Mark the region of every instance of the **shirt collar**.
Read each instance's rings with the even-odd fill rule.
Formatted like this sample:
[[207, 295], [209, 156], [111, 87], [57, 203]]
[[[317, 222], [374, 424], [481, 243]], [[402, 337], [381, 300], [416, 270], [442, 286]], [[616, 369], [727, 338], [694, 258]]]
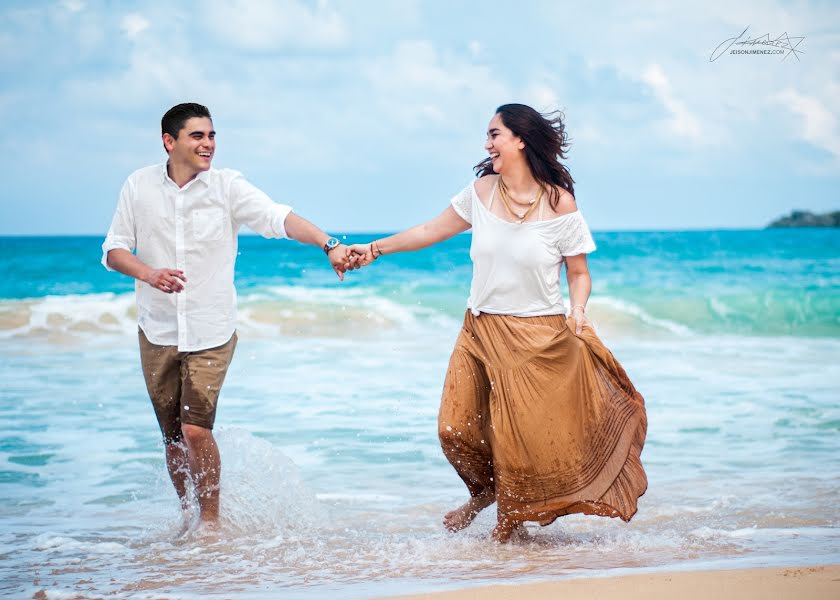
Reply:
[[[160, 169], [161, 177], [164, 183], [168, 183], [177, 186], [173, 180], [169, 177], [167, 167], [169, 161], [160, 164]], [[209, 180], [210, 170], [208, 169], [207, 171], [203, 171], [198, 173], [193, 181], [197, 180], [200, 181], [206, 185], [209, 185]], [[190, 181], [185, 187], [186, 187], [192, 184]]]
[[210, 172], [210, 168], [206, 171], [202, 171], [197, 174], [195, 179], [207, 185]]

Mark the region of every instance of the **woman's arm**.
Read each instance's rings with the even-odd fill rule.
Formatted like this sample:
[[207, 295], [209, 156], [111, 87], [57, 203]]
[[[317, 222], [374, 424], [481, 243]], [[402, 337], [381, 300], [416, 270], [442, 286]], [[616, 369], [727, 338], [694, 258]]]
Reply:
[[414, 251], [427, 247], [450, 238], [470, 228], [470, 224], [459, 216], [450, 205], [440, 215], [429, 221], [388, 237], [380, 239], [368, 244], [355, 244], [350, 246], [351, 252], [362, 257], [360, 261], [362, 265], [367, 265], [380, 255]]
[[576, 334], [580, 334], [585, 326], [592, 327], [585, 314], [585, 308], [591, 292], [591, 280], [588, 268], [586, 254], [565, 257], [566, 268], [570, 302], [572, 307], [571, 314], [576, 323]]

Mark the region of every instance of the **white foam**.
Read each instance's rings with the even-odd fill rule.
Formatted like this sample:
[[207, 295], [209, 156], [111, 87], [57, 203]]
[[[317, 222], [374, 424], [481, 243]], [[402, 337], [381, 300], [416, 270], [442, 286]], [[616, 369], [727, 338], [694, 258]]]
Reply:
[[80, 295], [48, 296], [41, 298], [6, 301], [0, 302], [0, 310], [7, 314], [19, 313], [27, 315], [27, 321], [24, 325], [7, 329], [0, 329], [0, 338], [24, 336], [37, 331], [47, 332], [78, 333], [89, 329], [97, 332], [124, 334], [136, 331], [136, 320], [134, 316], [134, 294], [101, 293]]
[[382, 295], [372, 288], [358, 287], [340, 290], [324, 287], [272, 286], [258, 292], [240, 295], [238, 310], [240, 327], [257, 333], [290, 333], [290, 329], [318, 337], [328, 336], [343, 337], [366, 330], [377, 330], [393, 328], [415, 331], [426, 327], [429, 322], [440, 326], [457, 328], [458, 320], [437, 310], [417, 304], [402, 303]]
[[316, 494], [317, 499], [321, 501], [330, 502], [363, 503], [367, 502], [384, 503], [389, 503], [404, 502], [405, 499], [396, 495], [377, 493], [363, 493], [320, 493]]
[[[400, 303], [380, 295], [374, 289], [365, 287], [356, 287], [340, 289], [324, 287], [272, 286], [266, 289], [274, 297], [291, 300], [303, 304], [314, 304], [318, 306], [325, 306], [361, 307], [367, 309], [373, 318], [378, 317], [394, 321], [404, 325], [412, 325], [416, 323], [418, 315], [429, 316], [436, 311], [417, 305], [408, 305]], [[242, 303], [247, 306], [250, 301], [250, 296], [245, 296]]]
[[719, 299], [712, 295], [709, 299], [709, 306], [714, 314], [722, 318], [726, 318], [727, 317], [735, 312], [734, 310], [730, 308]]
[[666, 330], [674, 334], [686, 337], [693, 336], [694, 332], [690, 328], [675, 322], [669, 320], [657, 318], [647, 312], [637, 305], [620, 299], [608, 296], [593, 296], [589, 303], [596, 306], [600, 305], [605, 306], [622, 313], [632, 316], [649, 325]]
[[35, 537], [32, 542], [32, 549], [47, 552], [57, 552], [80, 551], [105, 554], [123, 551], [127, 550], [126, 546], [113, 542], [102, 542], [92, 543], [52, 533], [44, 533]]
[[[238, 539], [253, 535], [263, 538], [275, 535], [286, 536], [315, 526], [325, 519], [324, 508], [303, 480], [297, 465], [275, 446], [241, 428], [224, 426], [213, 430], [223, 462], [220, 498], [221, 525], [225, 536]], [[136, 501], [138, 514], [158, 514], [160, 520], [147, 531], [148, 541], [166, 539], [181, 517], [177, 501], [161, 461], [156, 470], [156, 482], [151, 495]], [[195, 499], [191, 498], [191, 510], [197, 514]], [[161, 513], [161, 506], [165, 507], [165, 515]]]

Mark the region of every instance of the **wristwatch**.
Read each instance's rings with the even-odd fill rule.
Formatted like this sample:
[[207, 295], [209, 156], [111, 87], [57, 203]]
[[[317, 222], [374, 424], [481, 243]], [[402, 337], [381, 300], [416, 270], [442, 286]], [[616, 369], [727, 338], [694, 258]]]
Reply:
[[329, 237], [326, 241], [323, 247], [324, 252], [327, 254], [336, 247], [342, 243], [338, 239], [334, 237]]

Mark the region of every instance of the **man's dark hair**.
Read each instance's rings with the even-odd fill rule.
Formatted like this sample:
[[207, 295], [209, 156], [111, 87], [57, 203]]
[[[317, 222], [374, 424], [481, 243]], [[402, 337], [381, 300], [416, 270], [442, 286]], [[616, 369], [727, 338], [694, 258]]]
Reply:
[[183, 103], [170, 108], [163, 116], [161, 122], [162, 135], [167, 133], [177, 140], [180, 130], [184, 127], [187, 120], [196, 117], [204, 117], [212, 119], [211, 115], [208, 108], [200, 104], [194, 103]]

